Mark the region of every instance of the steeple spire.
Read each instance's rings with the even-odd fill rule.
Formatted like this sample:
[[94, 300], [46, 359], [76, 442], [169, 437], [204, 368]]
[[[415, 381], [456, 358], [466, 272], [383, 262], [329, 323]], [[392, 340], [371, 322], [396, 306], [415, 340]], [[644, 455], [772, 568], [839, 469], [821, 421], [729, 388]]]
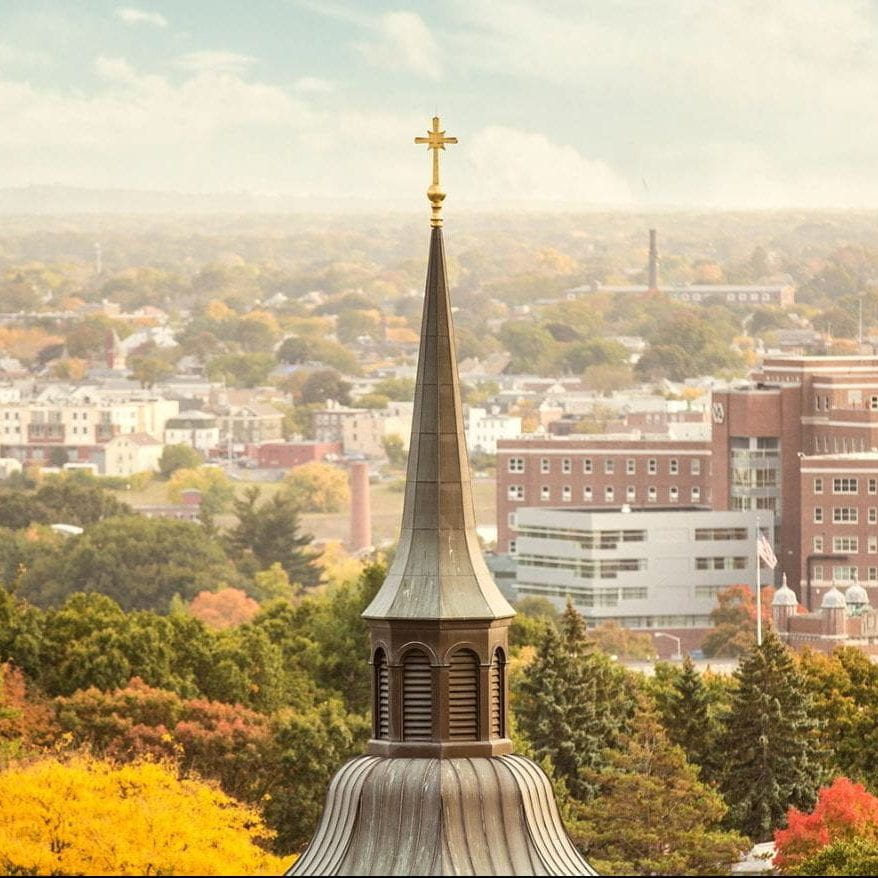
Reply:
[[433, 182], [427, 192], [432, 206], [430, 247], [401, 535], [395, 559], [383, 585], [365, 612], [371, 643], [373, 729], [366, 756], [352, 760], [339, 770], [330, 787], [323, 817], [312, 842], [288, 875], [594, 875], [567, 837], [554, 802], [551, 785], [537, 765], [513, 753], [506, 727], [508, 628], [514, 612], [496, 587], [483, 559], [477, 540], [443, 245], [438, 150], [457, 139], [445, 137], [436, 116], [427, 138], [416, 138], [433, 150]]

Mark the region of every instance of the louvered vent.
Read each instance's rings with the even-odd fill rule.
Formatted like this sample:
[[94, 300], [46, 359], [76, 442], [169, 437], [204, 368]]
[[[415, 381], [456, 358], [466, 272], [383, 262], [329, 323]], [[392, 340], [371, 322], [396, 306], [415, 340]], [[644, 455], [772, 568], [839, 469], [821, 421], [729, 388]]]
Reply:
[[383, 650], [379, 649], [376, 653], [374, 661], [375, 683], [375, 733], [376, 739], [389, 739], [389, 670], [386, 656]]
[[449, 739], [454, 740], [473, 741], [479, 739], [478, 730], [478, 691], [479, 663], [478, 658], [471, 650], [458, 650], [451, 658], [449, 673]]
[[406, 654], [403, 663], [403, 739], [407, 741], [432, 740], [432, 677], [430, 661], [427, 655], [420, 650], [412, 650]]
[[499, 649], [495, 651], [490, 670], [490, 706], [491, 736], [495, 738], [503, 738], [505, 733], [505, 705], [504, 701], [505, 689], [504, 685], [505, 659], [503, 652]]

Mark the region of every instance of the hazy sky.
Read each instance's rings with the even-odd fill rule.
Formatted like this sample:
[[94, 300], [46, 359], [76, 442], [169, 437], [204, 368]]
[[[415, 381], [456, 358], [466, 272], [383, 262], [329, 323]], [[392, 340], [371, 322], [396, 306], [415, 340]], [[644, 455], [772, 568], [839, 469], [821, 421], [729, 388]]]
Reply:
[[428, 159], [412, 142], [438, 109], [449, 132], [461, 138], [445, 160], [448, 196], [459, 203], [559, 205], [878, 206], [878, 6], [865, 0], [439, 0], [424, 3], [338, 2], [331, 0], [0, 0], [0, 186], [54, 183], [80, 186], [211, 192], [241, 191], [409, 205], [427, 183]]

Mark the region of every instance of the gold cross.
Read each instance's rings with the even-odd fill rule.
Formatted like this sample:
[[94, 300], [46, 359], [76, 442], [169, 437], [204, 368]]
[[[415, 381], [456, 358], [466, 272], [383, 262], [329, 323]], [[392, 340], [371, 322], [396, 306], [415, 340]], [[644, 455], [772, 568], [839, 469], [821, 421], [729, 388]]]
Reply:
[[440, 177], [439, 150], [445, 150], [445, 144], [456, 144], [459, 140], [455, 137], [445, 137], [445, 131], [440, 129], [440, 120], [438, 116], [433, 116], [433, 129], [427, 131], [427, 137], [416, 137], [414, 141], [417, 144], [426, 144], [429, 150], [433, 150], [432, 163], [432, 183], [426, 192], [431, 204], [432, 212], [431, 225], [436, 228], [442, 225], [441, 209], [445, 194], [440, 185]]

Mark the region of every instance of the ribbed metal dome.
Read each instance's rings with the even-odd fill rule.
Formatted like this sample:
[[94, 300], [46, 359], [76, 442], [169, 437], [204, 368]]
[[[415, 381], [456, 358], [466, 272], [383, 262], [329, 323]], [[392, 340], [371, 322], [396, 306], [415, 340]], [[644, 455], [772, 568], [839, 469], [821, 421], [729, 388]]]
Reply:
[[848, 606], [860, 607], [869, 604], [869, 598], [865, 588], [856, 583], [847, 588], [845, 595], [845, 601]]
[[772, 599], [772, 607], [795, 606], [799, 605], [795, 592], [784, 583], [781, 588], [776, 591]]
[[821, 604], [821, 609], [846, 609], [847, 603], [843, 594], [834, 586], [824, 594]]

